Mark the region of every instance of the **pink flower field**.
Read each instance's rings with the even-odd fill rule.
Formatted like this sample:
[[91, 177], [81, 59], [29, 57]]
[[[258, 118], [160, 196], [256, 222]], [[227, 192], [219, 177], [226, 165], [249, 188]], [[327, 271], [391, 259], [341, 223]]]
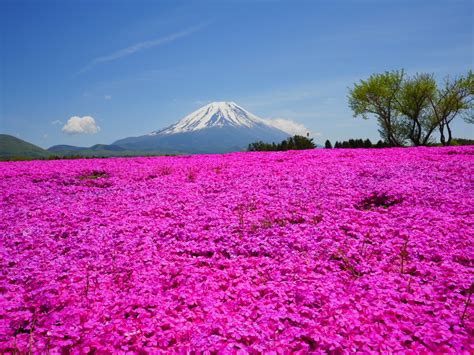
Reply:
[[162, 351], [184, 352], [199, 350], [228, 353], [287, 352], [422, 352], [473, 353], [474, 319], [471, 297], [474, 277], [474, 147], [452, 148], [348, 149], [171, 157], [68, 160], [0, 163], [1, 186], [0, 265], [0, 352], [103, 353], [154, 353]]

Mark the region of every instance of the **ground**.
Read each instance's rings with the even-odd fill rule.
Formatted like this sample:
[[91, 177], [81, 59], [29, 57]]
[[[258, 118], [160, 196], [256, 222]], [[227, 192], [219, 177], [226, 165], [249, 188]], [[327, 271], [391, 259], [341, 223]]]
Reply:
[[155, 352], [159, 350], [282, 351], [356, 351], [473, 352], [474, 316], [469, 302], [473, 287], [473, 227], [474, 147], [449, 148], [345, 149], [175, 157], [97, 159], [0, 163], [1, 208], [0, 239], [0, 351], [65, 352]]

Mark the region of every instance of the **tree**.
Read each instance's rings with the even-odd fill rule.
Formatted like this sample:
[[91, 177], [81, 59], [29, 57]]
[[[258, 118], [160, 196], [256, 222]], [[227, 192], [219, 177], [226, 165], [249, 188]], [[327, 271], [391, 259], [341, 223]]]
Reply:
[[402, 130], [404, 134], [411, 143], [416, 146], [425, 145], [428, 143], [433, 132], [437, 126], [437, 123], [430, 111], [430, 100], [434, 97], [436, 90], [436, 83], [432, 75], [428, 74], [416, 74], [415, 76], [405, 79], [402, 84], [399, 92], [396, 96], [396, 109], [402, 117]]
[[[460, 115], [467, 123], [474, 123], [474, 75], [472, 71], [453, 80], [446, 79], [442, 87], [438, 86], [432, 74], [417, 74], [411, 77], [404, 76], [404, 70], [371, 75], [366, 81], [362, 80], [349, 91], [349, 104], [355, 117], [360, 116], [365, 119], [374, 116], [378, 119], [380, 136], [384, 142], [391, 146], [401, 146], [408, 142], [414, 146], [433, 144], [432, 135], [438, 128], [442, 145], [449, 145], [452, 141], [451, 122]], [[349, 142], [349, 145], [358, 145], [358, 142]]]
[[302, 149], [314, 149], [316, 146], [313, 141], [313, 139], [302, 136], [296, 135], [292, 137], [294, 142], [294, 147], [293, 149], [301, 150]]
[[273, 142], [272, 144], [266, 143], [259, 141], [249, 144], [247, 151], [282, 151], [293, 150], [312, 149], [316, 147], [312, 139], [302, 136], [295, 135], [295, 136], [289, 138], [277, 144]]
[[250, 143], [248, 147], [248, 151], [262, 151], [265, 147], [266, 145], [267, 144], [261, 141], [256, 141], [258, 142]]
[[[469, 71], [466, 76], [461, 76], [452, 80], [448, 78], [445, 79], [443, 87], [437, 90], [434, 96], [430, 101], [431, 109], [432, 107], [433, 118], [436, 122], [440, 135], [440, 140], [443, 145], [450, 145], [452, 140], [452, 132], [450, 124], [459, 114], [464, 114], [464, 120], [469, 123], [474, 123], [473, 111], [474, 103], [474, 75], [472, 71]], [[446, 140], [446, 130], [448, 137]]]
[[381, 140], [380, 140], [373, 146], [376, 148], [383, 148], [390, 147], [390, 143], [389, 145], [388, 143]]
[[362, 80], [351, 89], [349, 93], [349, 104], [355, 117], [360, 116], [365, 119], [369, 119], [369, 115], [373, 115], [377, 118], [379, 125], [379, 131], [382, 137], [390, 142], [392, 145], [399, 146], [403, 145], [405, 139], [401, 133], [401, 127], [402, 123], [397, 110], [397, 95], [399, 94], [404, 78], [404, 70], [399, 71], [394, 71], [371, 75], [366, 81]]
[[332, 145], [330, 141], [328, 140], [326, 140], [325, 144], [325, 148], [327, 149], [331, 149], [332, 147]]

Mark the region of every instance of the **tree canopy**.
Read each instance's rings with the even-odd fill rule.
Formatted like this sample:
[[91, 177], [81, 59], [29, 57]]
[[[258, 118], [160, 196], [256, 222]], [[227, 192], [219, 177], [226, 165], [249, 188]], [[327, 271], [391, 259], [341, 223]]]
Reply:
[[314, 149], [316, 146], [313, 141], [314, 140], [303, 136], [295, 135], [277, 144], [273, 143], [265, 143], [261, 141], [255, 142], [248, 145], [248, 151], [282, 151], [293, 150]]
[[343, 142], [336, 141], [334, 145], [334, 148], [384, 148], [392, 146], [388, 143], [381, 140], [380, 140], [375, 144], [373, 144], [368, 138], [364, 140], [362, 139], [350, 139], [346, 141], [341, 141]]
[[411, 76], [407, 76], [403, 70], [399, 70], [377, 74], [373, 74], [366, 80], [362, 80], [349, 91], [349, 105], [355, 117], [359, 116], [366, 120], [373, 116], [377, 119], [382, 140], [393, 146], [401, 146], [408, 143], [415, 146], [433, 144], [433, 133], [438, 129], [442, 145], [449, 145], [452, 140], [451, 123], [455, 117], [461, 116], [469, 123], [474, 123], [473, 111], [474, 101], [474, 76], [471, 70], [465, 75], [453, 79], [446, 78], [442, 86], [438, 85], [433, 75], [424, 73]]

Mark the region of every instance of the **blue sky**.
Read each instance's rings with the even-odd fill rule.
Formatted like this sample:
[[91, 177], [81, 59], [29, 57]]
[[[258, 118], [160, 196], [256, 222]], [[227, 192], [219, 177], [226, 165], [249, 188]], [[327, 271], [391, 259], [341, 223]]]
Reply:
[[[347, 104], [347, 90], [353, 83], [375, 72], [404, 68], [408, 73], [431, 72], [441, 79], [445, 76], [461, 74], [472, 68], [474, 55], [473, 3], [469, 1], [385, 1], [381, 0], [339, 1], [205, 1], [91, 1], [2, 0], [0, 4], [1, 53], [0, 130], [45, 147], [57, 144], [88, 145], [111, 142], [128, 136], [141, 135], [173, 123], [192, 111], [211, 101], [233, 101], [262, 118], [285, 118], [304, 124], [319, 143], [328, 138], [332, 141], [356, 137], [378, 139], [376, 122], [353, 118]], [[72, 116], [92, 116], [100, 127], [97, 133], [72, 135], [62, 132], [63, 125]], [[458, 120], [454, 127], [454, 136], [474, 138], [474, 128]]]

